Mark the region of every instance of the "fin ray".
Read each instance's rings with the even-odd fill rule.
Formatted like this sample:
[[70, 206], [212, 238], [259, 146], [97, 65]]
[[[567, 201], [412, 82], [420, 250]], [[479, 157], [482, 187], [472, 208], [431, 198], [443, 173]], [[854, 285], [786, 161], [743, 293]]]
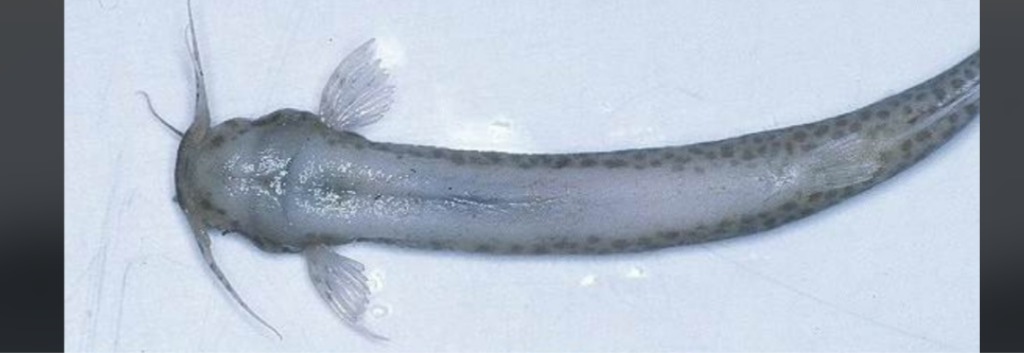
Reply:
[[336, 314], [346, 321], [349, 325], [358, 331], [372, 338], [387, 341], [386, 337], [376, 334], [364, 326], [361, 321], [367, 309], [370, 293], [367, 278], [363, 273], [365, 267], [356, 261], [337, 254], [328, 247], [322, 244], [308, 247], [303, 253], [306, 257], [308, 270], [315, 287], [321, 296]]
[[381, 119], [389, 109], [393, 99], [394, 87], [388, 84], [389, 74], [381, 65], [381, 60], [377, 57], [375, 40], [371, 39], [356, 49], [342, 60], [332, 74], [322, 92], [319, 111], [321, 118], [326, 124], [339, 131], [346, 131], [372, 124]]

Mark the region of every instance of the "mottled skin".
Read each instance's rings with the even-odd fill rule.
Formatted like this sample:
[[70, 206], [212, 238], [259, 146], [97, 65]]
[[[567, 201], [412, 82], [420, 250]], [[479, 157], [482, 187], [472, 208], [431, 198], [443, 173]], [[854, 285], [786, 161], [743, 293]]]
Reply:
[[268, 252], [302, 252], [313, 287], [339, 317], [369, 338], [384, 339], [361, 324], [371, 295], [363, 264], [335, 253], [329, 246], [357, 242], [377, 242], [405, 247], [505, 254], [599, 254], [633, 252], [723, 239], [775, 228], [833, 205], [892, 177], [942, 145], [980, 113], [980, 51], [932, 80], [854, 112], [815, 123], [686, 146], [595, 153], [531, 155], [472, 151], [372, 142], [352, 131], [379, 120], [387, 110], [394, 92], [369, 40], [341, 61], [322, 90], [319, 115], [285, 108], [255, 120], [237, 118], [212, 127], [202, 67], [190, 8], [188, 33], [195, 78], [195, 118], [181, 136], [175, 172], [176, 198], [210, 270], [240, 306], [280, 337], [279, 333], [249, 307], [216, 264], [208, 230], [239, 232]]
[[[183, 177], [197, 200], [193, 211], [211, 227], [243, 233], [266, 251], [299, 251], [313, 244], [339, 244], [362, 241], [392, 244], [406, 247], [506, 254], [598, 254], [642, 251], [723, 239], [772, 229], [817, 212], [883, 182], [931, 153], [979, 115], [980, 109], [980, 51], [944, 73], [920, 85], [853, 112], [814, 123], [751, 134], [730, 139], [684, 146], [575, 154], [518, 154], [454, 150], [441, 148], [372, 142], [352, 132], [339, 132], [322, 123], [314, 113], [283, 109], [255, 120], [234, 119], [212, 128], [193, 157], [192, 173]], [[626, 181], [648, 175], [677, 175], [683, 181], [765, 171], [772, 176], [780, 175], [787, 165], [817, 158], [823, 147], [852, 135], [871, 149], [870, 158], [855, 153], [848, 158], [869, 158], [879, 166], [855, 183], [833, 187], [795, 185], [781, 196], [752, 209], [714, 216], [714, 222], [669, 224], [663, 222], [635, 230], [596, 231], [589, 228], [559, 228], [558, 220], [551, 220], [551, 233], [514, 235], [518, 220], [537, 221], [547, 213], [566, 208], [546, 190], [522, 193], [522, 199], [493, 199], [487, 192], [471, 189], [486, 184], [478, 178], [526, 176], [542, 179], [563, 174], [608, 175]], [[402, 222], [415, 214], [409, 208], [423, 209], [424, 219], [454, 209], [468, 217], [515, 214], [484, 236], [473, 227], [445, 229], [446, 225], [417, 220], [418, 224], [437, 228], [409, 231]], [[308, 209], [311, 204], [333, 197], [330, 207], [340, 207], [339, 195], [366, 201], [344, 204], [383, 208], [366, 215], [345, 208], [346, 221], [306, 220], [317, 215], [327, 217], [324, 210]], [[349, 159], [332, 167], [345, 172], [334, 176], [313, 173], [312, 158]], [[253, 154], [248, 162], [237, 160], [240, 151], [277, 151], [278, 156]], [[437, 185], [447, 179], [456, 189], [447, 194]], [[378, 170], [388, 171], [386, 181], [369, 174]], [[497, 187], [514, 189], [520, 185], [502, 180]], [[430, 184], [439, 190], [413, 190], [413, 186]], [[305, 150], [328, 151], [307, 155]], [[314, 196], [315, 192], [330, 192], [327, 196]], [[299, 172], [312, 181], [300, 181]], [[249, 167], [244, 177], [236, 174]]]

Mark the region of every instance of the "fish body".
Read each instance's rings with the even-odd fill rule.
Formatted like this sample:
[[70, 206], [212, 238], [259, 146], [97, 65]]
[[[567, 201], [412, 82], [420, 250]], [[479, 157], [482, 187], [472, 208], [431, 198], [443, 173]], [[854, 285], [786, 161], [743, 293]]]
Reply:
[[371, 292], [361, 263], [335, 253], [330, 247], [355, 242], [372, 242], [415, 248], [505, 254], [601, 254], [635, 252], [723, 239], [773, 229], [826, 208], [885, 181], [934, 151], [980, 114], [980, 51], [927, 82], [852, 112], [818, 122], [692, 145], [604, 152], [564, 154], [519, 154], [488, 151], [470, 151], [369, 141], [355, 131], [384, 117], [395, 91], [375, 54], [372, 40], [349, 54], [336, 68], [323, 91], [318, 113], [283, 108], [254, 120], [237, 117], [212, 127], [204, 76], [190, 10], [188, 31], [195, 78], [195, 114], [192, 124], [182, 133], [161, 120], [181, 137], [175, 170], [176, 199], [187, 220], [204, 260], [223, 287], [250, 315], [281, 336], [242, 299], [214, 260], [209, 230], [240, 233], [268, 252], [301, 252], [317, 293], [352, 327], [370, 337], [385, 340], [362, 325]]
[[372, 142], [353, 132], [334, 130], [317, 114], [284, 108], [255, 120], [233, 119], [213, 128], [201, 148], [193, 181], [212, 196], [202, 202], [214, 211], [206, 218], [218, 220], [218, 228], [237, 231], [269, 250], [300, 251], [309, 243], [343, 244], [355, 241], [380, 242], [408, 247], [498, 253], [590, 254], [640, 251], [721, 239], [770, 229], [814, 213], [880, 183], [933, 151], [979, 114], [980, 106], [980, 54], [976, 54], [933, 80], [853, 112], [814, 123], [693, 145], [593, 153], [559, 154], [515, 154]]

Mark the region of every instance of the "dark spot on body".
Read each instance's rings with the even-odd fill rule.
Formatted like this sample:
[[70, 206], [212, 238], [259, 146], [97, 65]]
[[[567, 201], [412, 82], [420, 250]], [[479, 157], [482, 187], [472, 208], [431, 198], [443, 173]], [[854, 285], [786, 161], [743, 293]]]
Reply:
[[636, 243], [639, 247], [644, 248], [649, 248], [653, 243], [653, 239], [649, 237], [641, 237], [637, 239]]
[[558, 156], [555, 160], [552, 166], [557, 169], [560, 169], [569, 166], [571, 163], [572, 159], [567, 156]]
[[586, 242], [589, 244], [596, 244], [600, 242], [601, 240], [599, 237], [595, 236], [590, 236], [586, 238]]
[[880, 110], [876, 113], [878, 117], [882, 119], [886, 119], [890, 118], [891, 114], [891, 113], [889, 110], [883, 109], [881, 110]]
[[605, 167], [614, 169], [615, 168], [620, 168], [625, 166], [628, 164], [625, 160], [619, 159], [610, 159], [612, 160], [607, 160], [603, 163]]
[[964, 112], [970, 116], [968, 117], [972, 117], [978, 114], [980, 110], [978, 104], [974, 103], [968, 105], [964, 108]]
[[817, 193], [812, 193], [812, 194], [808, 196], [808, 201], [812, 203], [815, 203], [821, 200], [823, 195], [819, 192], [815, 192]]
[[924, 142], [932, 138], [932, 132], [926, 129], [922, 130], [916, 134], [915, 135], [915, 140], [918, 142]]
[[912, 106], [908, 105], [904, 106], [903, 105], [902, 111], [903, 115], [908, 116], [913, 114], [914, 113], [914, 109]]
[[913, 146], [913, 141], [908, 139], [903, 142], [900, 147], [901, 151], [906, 152], [912, 151], [911, 150]]
[[465, 155], [464, 157], [462, 153], [454, 153], [449, 157], [450, 161], [458, 165], [466, 164], [465, 163]]
[[650, 166], [656, 168], [661, 166], [662, 165], [662, 161], [660, 160], [654, 160], [650, 161]]
[[616, 239], [611, 242], [612, 247], [620, 249], [625, 248], [629, 245], [628, 241], [624, 239]]
[[564, 240], [560, 240], [553, 243], [551, 244], [552, 248], [559, 250], [563, 250], [569, 247], [569, 242]]
[[756, 158], [756, 156], [754, 152], [750, 150], [744, 150], [741, 157], [744, 160], [748, 160], [746, 161], [752, 160]]
[[445, 153], [444, 152], [442, 149], [434, 149], [431, 151], [431, 155], [435, 158], [443, 158]]
[[799, 131], [794, 132], [793, 137], [794, 140], [801, 143], [803, 142], [807, 139], [808, 135], [805, 131], [801, 130], [797, 130]]
[[580, 165], [582, 167], [588, 168], [597, 165], [597, 161], [595, 159], [591, 158], [588, 157], [581, 160]]
[[540, 157], [539, 155], [540, 163], [540, 164], [545, 165], [550, 165], [554, 159], [555, 158], [550, 155], [541, 155]]
[[488, 152], [484, 153], [484, 157], [488, 159], [492, 164], [496, 164], [500, 163], [502, 159], [500, 153]]
[[850, 125], [849, 129], [849, 133], [857, 133], [861, 131], [862, 129], [862, 123], [860, 122], [854, 122]]
[[799, 207], [798, 203], [794, 201], [790, 201], [782, 205], [782, 210], [787, 212], [791, 212], [795, 210]]
[[728, 144], [723, 146], [722, 146], [720, 151], [723, 158], [732, 158], [734, 155], [735, 151], [734, 147]]
[[949, 139], [955, 134], [956, 129], [954, 128], [950, 128], [946, 129], [942, 132], [943, 138], [944, 139], [948, 140]]
[[480, 165], [486, 165], [490, 163], [489, 160], [488, 160], [481, 155], [477, 154], [470, 154], [469, 159], [470, 163]]
[[219, 147], [223, 144], [225, 140], [223, 135], [218, 134], [210, 140], [210, 142], [211, 146], [216, 147], [214, 148]]
[[830, 130], [830, 129], [829, 125], [825, 124], [821, 124], [814, 130], [814, 134], [819, 137], [825, 136]]
[[835, 199], [838, 195], [838, 191], [834, 189], [830, 190], [829, 190], [824, 193], [824, 197], [825, 199], [830, 201]]
[[531, 166], [532, 167], [543, 163], [545, 157], [547, 156], [534, 155], [530, 155], [526, 157], [526, 163], [530, 164]]
[[666, 240], [670, 240], [677, 239], [680, 235], [681, 234], [677, 231], [667, 231], [663, 232], [659, 232], [658, 234], [658, 238], [659, 237]]

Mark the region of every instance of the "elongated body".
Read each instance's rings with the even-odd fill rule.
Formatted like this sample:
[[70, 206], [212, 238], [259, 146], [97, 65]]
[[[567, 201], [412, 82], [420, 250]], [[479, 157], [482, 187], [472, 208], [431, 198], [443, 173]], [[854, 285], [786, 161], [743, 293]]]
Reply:
[[214, 128], [197, 162], [195, 182], [210, 193], [209, 206], [225, 213], [220, 227], [240, 232], [271, 249], [300, 250], [310, 243], [340, 244], [355, 241], [387, 242], [404, 246], [504, 253], [603, 253], [644, 250], [724, 238], [772, 228], [817, 211], [887, 179], [946, 141], [979, 112], [980, 103], [980, 54], [975, 55], [934, 80], [850, 114], [815, 123], [695, 145], [598, 153], [531, 155], [468, 151], [372, 142], [352, 133], [332, 130], [315, 114], [291, 110], [277, 111], [254, 121], [236, 119]]
[[303, 252], [316, 290], [342, 318], [369, 336], [380, 338], [360, 325], [370, 296], [361, 264], [332, 252], [328, 246], [363, 241], [418, 248], [511, 254], [600, 254], [641, 251], [727, 238], [774, 228], [824, 209], [892, 177], [942, 145], [980, 113], [980, 51], [927, 82], [853, 112], [819, 122], [687, 146], [572, 154], [511, 154], [372, 142], [352, 131], [380, 119], [388, 109], [394, 89], [387, 84], [388, 75], [375, 56], [372, 40], [360, 47], [342, 61], [324, 89], [318, 114], [284, 108], [255, 120], [236, 118], [211, 127], [203, 74], [191, 19], [189, 25], [196, 84], [196, 114], [192, 125], [181, 136], [175, 173], [177, 198], [208, 265], [230, 294], [251, 314], [269, 327], [241, 298], [215, 263], [207, 231], [216, 229], [244, 235], [269, 252]]

